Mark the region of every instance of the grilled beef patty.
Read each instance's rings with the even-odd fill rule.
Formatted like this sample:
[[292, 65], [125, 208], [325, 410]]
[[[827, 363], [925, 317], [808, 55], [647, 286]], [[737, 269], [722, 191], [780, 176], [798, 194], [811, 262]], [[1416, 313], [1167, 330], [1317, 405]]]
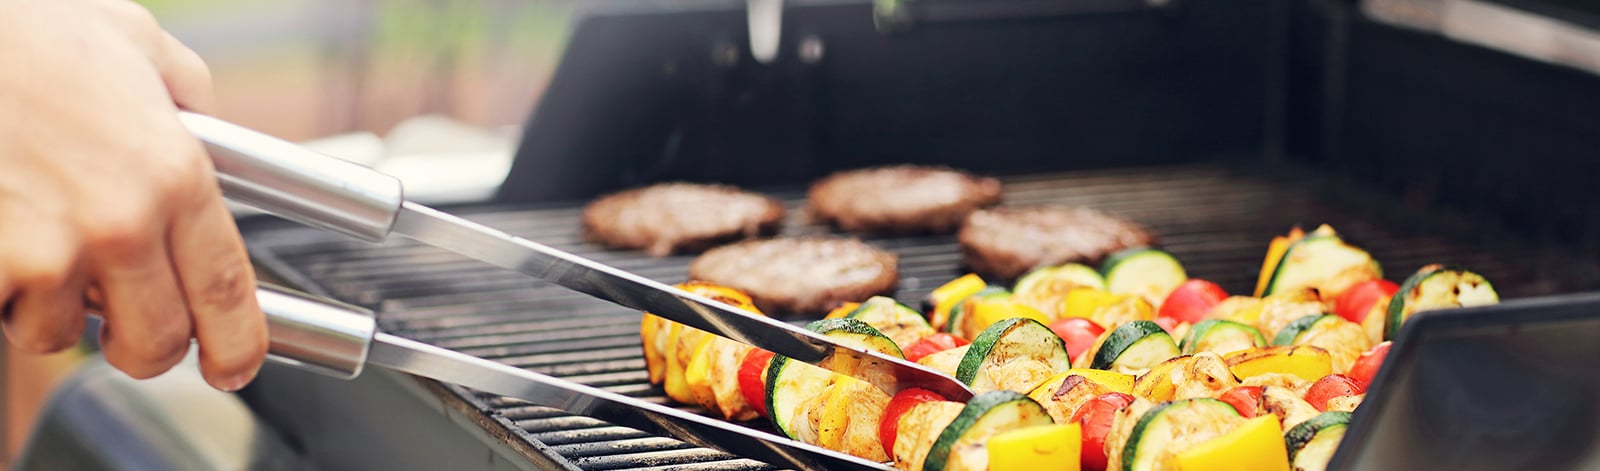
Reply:
[[813, 184], [808, 192], [808, 211], [813, 221], [832, 225], [847, 232], [894, 234], [947, 233], [955, 231], [967, 215], [978, 209], [998, 204], [1001, 199], [1001, 184], [997, 179], [980, 177], [947, 168], [908, 165], [872, 168], [835, 173]]
[[983, 276], [998, 280], [1012, 280], [1035, 267], [1073, 262], [1095, 264], [1111, 253], [1127, 248], [1152, 245], [1154, 238], [1146, 229], [1137, 224], [1093, 209], [1077, 207], [1028, 206], [996, 208], [976, 211], [967, 218], [958, 236], [966, 265]]
[[859, 302], [871, 296], [891, 292], [898, 281], [897, 258], [893, 253], [878, 249], [856, 239], [807, 237], [746, 241], [713, 249], [699, 256], [690, 266], [689, 278], [731, 287], [749, 293], [758, 308], [767, 313], [791, 313], [820, 314], [844, 302]]
[[785, 213], [783, 206], [775, 199], [729, 186], [685, 183], [664, 183], [608, 195], [590, 203], [583, 212], [583, 227], [586, 240], [618, 248], [643, 249], [651, 256], [660, 257], [676, 253], [701, 251], [726, 242], [776, 233]]

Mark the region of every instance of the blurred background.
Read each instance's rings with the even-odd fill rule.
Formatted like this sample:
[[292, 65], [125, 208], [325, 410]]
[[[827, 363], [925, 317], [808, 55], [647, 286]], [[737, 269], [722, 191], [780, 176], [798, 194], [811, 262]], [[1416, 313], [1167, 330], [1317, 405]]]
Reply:
[[[482, 129], [502, 129], [522, 123], [542, 92], [560, 56], [576, 0], [139, 0], [169, 31], [201, 55], [211, 67], [220, 117], [294, 141], [358, 132], [386, 135], [400, 122], [420, 116], [435, 115]], [[0, 403], [5, 404], [0, 416], [0, 470], [20, 451], [37, 414], [52, 389], [88, 356], [79, 349], [46, 357], [19, 354], [0, 347]]]
[[292, 141], [361, 130], [383, 134], [404, 119], [424, 114], [440, 114], [487, 128], [522, 122], [559, 59], [574, 0], [140, 0], [169, 31], [198, 52], [211, 66], [221, 117]]

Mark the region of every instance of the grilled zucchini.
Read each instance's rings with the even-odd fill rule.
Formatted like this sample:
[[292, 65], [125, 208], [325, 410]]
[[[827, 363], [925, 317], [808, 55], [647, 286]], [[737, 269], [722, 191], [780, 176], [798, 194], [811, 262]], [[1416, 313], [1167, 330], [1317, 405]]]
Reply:
[[1070, 368], [1071, 362], [1062, 340], [1047, 327], [1035, 320], [1024, 318], [1013, 318], [1000, 321], [987, 328], [975, 338], [958, 365], [955, 378], [979, 392], [995, 390], [1029, 391], [1052, 375]]
[[1345, 242], [1325, 224], [1309, 235], [1289, 245], [1274, 269], [1261, 295], [1265, 296], [1310, 288], [1315, 289], [1326, 299], [1332, 299], [1354, 284], [1383, 277], [1381, 267], [1366, 251]]
[[[789, 437], [803, 442], [825, 446], [869, 459], [886, 460], [887, 456], [877, 438], [877, 430], [889, 396], [866, 382], [781, 356], [775, 356], [768, 366], [766, 388], [768, 409], [775, 427]], [[850, 346], [875, 351], [894, 356], [903, 356], [893, 341], [865, 323], [855, 319], [841, 318], [812, 322], [807, 328]], [[856, 361], [851, 358], [840, 356], [827, 361]]]
[[1224, 355], [1239, 351], [1266, 346], [1265, 340], [1258, 329], [1252, 326], [1238, 322], [1219, 319], [1207, 319], [1192, 325], [1180, 346], [1180, 350], [1185, 354], [1192, 354], [1200, 352], [1211, 352]]
[[902, 348], [908, 347], [914, 342], [935, 332], [922, 314], [892, 298], [881, 296], [874, 296], [861, 303], [845, 317], [859, 320], [873, 327], [893, 341]]
[[922, 469], [929, 471], [959, 471], [987, 469], [989, 461], [987, 445], [990, 438], [1005, 431], [1035, 425], [1046, 425], [1054, 423], [1049, 414], [1036, 402], [1020, 393], [1009, 391], [991, 391], [976, 395], [938, 436], [928, 454]]
[[1487, 279], [1476, 273], [1434, 264], [1425, 266], [1406, 279], [1388, 305], [1386, 320], [1385, 339], [1393, 339], [1406, 319], [1421, 311], [1498, 304], [1498, 295]]
[[1112, 468], [1127, 471], [1151, 471], [1162, 469], [1174, 456], [1195, 446], [1225, 435], [1247, 422], [1232, 406], [1220, 400], [1208, 398], [1195, 398], [1175, 401], [1157, 406], [1144, 413], [1133, 427], [1121, 449], [1108, 449], [1109, 454], [1114, 454], [1118, 457], [1111, 464]]
[[1286, 433], [1284, 439], [1289, 455], [1290, 461], [1296, 471], [1319, 471], [1324, 470], [1344, 437], [1351, 414], [1347, 412], [1324, 412], [1295, 426]]
[[1360, 355], [1371, 347], [1369, 339], [1361, 326], [1335, 315], [1312, 315], [1297, 319], [1278, 332], [1272, 344], [1280, 346], [1309, 345], [1324, 349], [1329, 353], [1334, 373], [1345, 373]]
[[1133, 248], [1116, 253], [1108, 257], [1101, 267], [1101, 274], [1105, 277], [1107, 289], [1111, 292], [1118, 294], [1133, 294], [1141, 296], [1157, 308], [1172, 291], [1188, 279], [1187, 275], [1181, 264], [1172, 255], [1160, 250], [1149, 248]]
[[1152, 321], [1138, 320], [1124, 323], [1109, 334], [1097, 349], [1091, 350], [1093, 358], [1088, 367], [1092, 369], [1102, 369], [1134, 374], [1139, 374], [1162, 362], [1179, 355], [1180, 351], [1167, 332], [1158, 324]]

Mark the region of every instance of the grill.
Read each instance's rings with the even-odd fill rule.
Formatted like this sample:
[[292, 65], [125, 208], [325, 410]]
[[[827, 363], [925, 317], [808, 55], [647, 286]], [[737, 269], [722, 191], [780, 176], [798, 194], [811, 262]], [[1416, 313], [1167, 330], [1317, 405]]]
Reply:
[[[1539, 249], [1489, 227], [1455, 224], [1449, 214], [1409, 210], [1374, 191], [1300, 167], [1213, 163], [1170, 166], [1129, 167], [1004, 177], [1007, 204], [1055, 204], [1091, 206], [1129, 217], [1155, 230], [1162, 246], [1180, 259], [1191, 276], [1215, 281], [1234, 294], [1251, 290], [1268, 240], [1295, 225], [1330, 224], [1382, 262], [1390, 279], [1401, 278], [1425, 263], [1445, 262], [1467, 267], [1490, 278], [1504, 297], [1524, 297], [1600, 288], [1600, 267], [1547, 249]], [[648, 384], [638, 337], [639, 313], [413, 242], [370, 247], [306, 228], [267, 225], [246, 232], [261, 267], [301, 288], [374, 309], [384, 331], [621, 393], [670, 404], [660, 389]], [[445, 400], [464, 403], [497, 438], [527, 442], [515, 447], [572, 469], [766, 469], [765, 464], [522, 402], [445, 385]], [[465, 217], [667, 283], [683, 282], [691, 256], [651, 259], [640, 252], [607, 250], [581, 242], [578, 226], [580, 203], [456, 208]], [[953, 236], [867, 238], [870, 243], [899, 253], [901, 278], [895, 297], [912, 305], [938, 285], [964, 273]], [[829, 231], [803, 221], [803, 192], [795, 187], [768, 191], [784, 200], [790, 212], [785, 234], [817, 234]]]

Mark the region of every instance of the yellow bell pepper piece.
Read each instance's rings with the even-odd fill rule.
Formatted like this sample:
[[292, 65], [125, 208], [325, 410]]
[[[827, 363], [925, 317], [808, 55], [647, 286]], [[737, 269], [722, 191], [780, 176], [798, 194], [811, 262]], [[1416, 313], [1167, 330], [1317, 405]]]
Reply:
[[860, 380], [841, 375], [836, 377], [835, 382], [829, 386], [822, 402], [815, 406], [824, 408], [818, 423], [818, 446], [834, 450], [843, 449], [844, 436], [848, 428], [850, 420], [848, 411], [850, 383]]
[[986, 444], [990, 471], [1080, 471], [1081, 437], [1081, 424], [1075, 422], [1068, 424], [1055, 424], [1026, 427], [999, 433], [989, 438]]
[[[664, 388], [669, 398], [681, 403], [695, 403], [694, 397], [688, 386], [685, 374], [686, 365], [679, 361], [677, 353], [677, 342], [669, 341], [665, 355], [667, 364]], [[684, 325], [675, 322], [670, 324], [669, 333], [669, 338], [675, 339], [683, 333]]]
[[1265, 302], [1259, 298], [1240, 296], [1231, 296], [1212, 308], [1206, 317], [1228, 320], [1254, 326], [1259, 321]]
[[[1132, 375], [1106, 370], [1099, 370], [1084, 368], [1073, 368], [1054, 375], [1040, 383], [1040, 387], [1057, 386], [1064, 378], [1075, 375], [1080, 376], [1094, 383], [1116, 392], [1130, 394], [1134, 386], [1136, 377]], [[1030, 392], [1030, 396], [1034, 393]]]
[[984, 328], [1006, 319], [1017, 318], [1027, 318], [1035, 320], [1043, 324], [1047, 324], [1051, 321], [1046, 315], [1030, 306], [1007, 298], [1001, 299], [981, 301], [974, 303], [973, 307], [974, 324], [967, 324], [978, 327], [978, 333]]
[[702, 340], [698, 341], [693, 348], [694, 355], [686, 366], [684, 374], [687, 386], [696, 403], [709, 410], [713, 411], [717, 410], [717, 403], [714, 391], [712, 387], [713, 378], [710, 377], [709, 366], [713, 360], [709, 354], [710, 349], [716, 337], [707, 336]]
[[953, 280], [933, 290], [929, 296], [934, 302], [934, 311], [928, 314], [931, 320], [935, 320], [937, 324], [941, 324], [948, 319], [950, 312], [958, 302], [980, 291], [986, 287], [987, 283], [976, 274], [969, 273]]
[[1280, 423], [1275, 415], [1267, 414], [1251, 419], [1239, 428], [1222, 436], [1200, 444], [1173, 457], [1179, 471], [1289, 471], [1289, 464], [1287, 450]]
[[[1092, 318], [1094, 312], [1101, 308], [1115, 303], [1120, 300], [1120, 296], [1109, 292], [1087, 287], [1078, 287], [1069, 291], [1064, 300], [1060, 312], [1062, 318]], [[1102, 326], [1109, 330], [1111, 326]]]
[[1254, 297], [1261, 297], [1275, 270], [1290, 245], [1304, 237], [1304, 231], [1296, 226], [1288, 235], [1274, 237], [1270, 244], [1258, 276], [1258, 281], [1254, 293]]
[[1233, 353], [1224, 358], [1231, 370], [1240, 380], [1269, 373], [1277, 373], [1297, 376], [1306, 381], [1316, 381], [1333, 372], [1331, 355], [1324, 349], [1311, 346], [1300, 346], [1288, 347], [1279, 346], [1252, 349]]
[[854, 312], [860, 305], [860, 303], [852, 302], [847, 302], [825, 314], [825, 319], [831, 319], [842, 318]]
[[1116, 295], [1112, 302], [1100, 306], [1090, 314], [1089, 319], [1107, 330], [1112, 330], [1124, 323], [1135, 320], [1154, 320], [1156, 316], [1156, 311], [1153, 305], [1142, 296], [1133, 294]]

